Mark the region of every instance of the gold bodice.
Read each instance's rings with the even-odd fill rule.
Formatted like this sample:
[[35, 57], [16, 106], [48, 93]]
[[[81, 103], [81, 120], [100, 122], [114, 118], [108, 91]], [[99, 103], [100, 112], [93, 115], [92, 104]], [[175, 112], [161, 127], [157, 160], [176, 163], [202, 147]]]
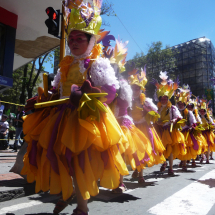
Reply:
[[138, 121], [143, 118], [143, 111], [140, 109], [142, 108], [139, 101], [137, 100], [135, 101], [133, 101], [133, 103], [132, 108], [130, 112], [132, 117], [134, 121]]
[[71, 90], [71, 86], [74, 84], [79, 85], [77, 86], [81, 86], [84, 82], [86, 79], [86, 74], [87, 70], [83, 75], [80, 71], [79, 64], [79, 62], [72, 64], [69, 69], [69, 71], [67, 75], [67, 79], [66, 81], [62, 83], [62, 96], [70, 96]]
[[160, 118], [159, 121], [162, 122], [167, 120], [170, 121], [170, 109], [168, 115], [167, 113], [167, 108], [165, 107], [160, 111], [159, 109], [158, 113], [160, 114]]
[[208, 121], [207, 121], [205, 117], [203, 117], [201, 118], [202, 122], [202, 127], [206, 128], [207, 126]]

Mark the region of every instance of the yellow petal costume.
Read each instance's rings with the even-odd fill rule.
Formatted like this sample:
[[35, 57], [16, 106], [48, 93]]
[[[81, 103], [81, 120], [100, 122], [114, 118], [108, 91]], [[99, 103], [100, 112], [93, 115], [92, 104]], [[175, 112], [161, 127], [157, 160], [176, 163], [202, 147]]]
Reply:
[[[159, 101], [157, 105], [158, 109], [158, 112], [160, 115], [158, 122], [157, 130], [161, 138], [163, 144], [165, 148], [164, 154], [165, 158], [168, 158], [172, 152], [174, 158], [178, 157], [180, 155], [184, 155], [187, 153], [186, 148], [184, 135], [181, 133], [179, 129], [182, 117], [177, 107], [173, 105], [172, 105], [170, 101], [168, 101], [167, 105], [162, 105], [160, 101]], [[159, 76], [162, 80], [161, 84], [159, 84], [155, 78], [152, 82], [156, 87], [156, 93], [157, 99], [162, 98], [160, 97], [167, 96], [169, 100], [173, 95], [175, 91], [178, 87], [178, 81], [177, 79], [174, 83], [172, 80], [168, 80], [167, 81], [168, 77], [166, 72], [160, 72], [160, 76]]]
[[22, 174], [27, 176], [28, 183], [36, 181], [36, 192], [50, 190], [50, 194], [58, 194], [62, 192], [63, 199], [66, 200], [70, 197], [73, 191], [73, 178], [75, 175], [83, 199], [87, 199], [98, 194], [99, 190], [97, 182], [100, 178], [100, 185], [109, 189], [116, 189], [119, 185], [120, 175], [127, 175], [128, 171], [121, 155], [124, 151], [124, 146], [127, 141], [115, 117], [106, 104], [100, 101], [101, 98], [111, 101], [116, 95], [112, 96], [109, 90], [115, 91], [120, 87], [117, 79], [108, 59], [104, 59], [100, 57], [102, 52], [100, 43], [96, 45], [97, 34], [101, 24], [101, 20], [98, 10], [98, 6], [83, 3], [81, 0], [75, 1], [67, 1], [65, 21], [67, 22], [66, 29], [68, 36], [72, 30], [78, 30], [92, 35], [86, 52], [81, 56], [67, 56], [61, 61], [59, 70], [53, 82], [53, 88], [60, 93], [60, 99], [69, 98], [71, 91], [71, 86], [82, 87], [87, 79], [94, 87], [101, 88], [103, 93], [98, 94], [85, 92], [82, 96], [77, 107], [68, 99], [66, 103], [40, 109], [29, 115], [24, 118], [23, 131], [25, 135], [25, 140], [28, 144], [27, 152], [24, 157], [24, 166], [22, 170]]
[[215, 142], [214, 129], [214, 124], [213, 120], [210, 115], [209, 112], [209, 108], [210, 100], [208, 103], [207, 100], [204, 98], [203, 98], [199, 101], [198, 105], [198, 109], [201, 110], [201, 109], [205, 110], [205, 114], [204, 116], [200, 115], [202, 122], [202, 126], [205, 130], [202, 133], [206, 140], [207, 141], [208, 149], [213, 152], [215, 151], [215, 145], [214, 140]]
[[[144, 93], [141, 93], [139, 97], [134, 99], [133, 101], [132, 108], [130, 111], [130, 113], [134, 121], [135, 126], [147, 137], [148, 141], [147, 147], [150, 160], [146, 163], [150, 168], [151, 166], [165, 162], [165, 157], [164, 159], [163, 153], [165, 149], [153, 125], [158, 119], [160, 117], [158, 113], [157, 112], [157, 107], [153, 104], [152, 99], [148, 98], [146, 98]], [[135, 85], [139, 86], [141, 90], [144, 90], [147, 82], [145, 70], [144, 72], [141, 68], [141, 73], [137, 72], [137, 73], [132, 75], [129, 77], [129, 81], [130, 85]]]

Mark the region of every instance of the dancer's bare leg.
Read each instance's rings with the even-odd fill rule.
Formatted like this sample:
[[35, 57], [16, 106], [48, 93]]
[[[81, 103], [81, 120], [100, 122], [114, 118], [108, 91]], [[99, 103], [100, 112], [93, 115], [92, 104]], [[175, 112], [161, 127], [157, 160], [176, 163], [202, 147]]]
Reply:
[[172, 169], [173, 169], [173, 154], [171, 153], [168, 159], [169, 159], [169, 168]]
[[88, 200], [84, 200], [79, 189], [77, 181], [75, 177], [73, 179], [75, 187], [76, 194], [77, 200], [77, 208], [81, 210], [86, 213], [88, 213], [89, 209], [88, 210], [87, 204]]

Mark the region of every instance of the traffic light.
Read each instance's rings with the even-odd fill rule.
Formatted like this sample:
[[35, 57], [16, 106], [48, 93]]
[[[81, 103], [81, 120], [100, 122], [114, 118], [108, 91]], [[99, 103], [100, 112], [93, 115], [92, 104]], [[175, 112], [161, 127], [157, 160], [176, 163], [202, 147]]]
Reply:
[[46, 12], [49, 17], [45, 22], [45, 23], [48, 28], [48, 33], [57, 37], [58, 37], [59, 33], [59, 25], [60, 21], [59, 23], [60, 17], [60, 10], [55, 10], [51, 7], [49, 7], [45, 10]]

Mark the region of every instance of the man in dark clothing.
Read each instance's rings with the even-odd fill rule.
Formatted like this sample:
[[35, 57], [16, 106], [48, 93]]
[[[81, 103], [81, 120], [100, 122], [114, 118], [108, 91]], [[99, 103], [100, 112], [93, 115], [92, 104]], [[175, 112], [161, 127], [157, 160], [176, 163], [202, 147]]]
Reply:
[[14, 119], [16, 129], [16, 133], [14, 145], [14, 150], [12, 151], [17, 152], [18, 144], [18, 140], [22, 145], [23, 143], [24, 142], [20, 141], [20, 136], [22, 132], [23, 128], [22, 129], [23, 120], [22, 118], [24, 114], [23, 109], [23, 107], [21, 106], [18, 107], [18, 112], [16, 116], [16, 119]]

